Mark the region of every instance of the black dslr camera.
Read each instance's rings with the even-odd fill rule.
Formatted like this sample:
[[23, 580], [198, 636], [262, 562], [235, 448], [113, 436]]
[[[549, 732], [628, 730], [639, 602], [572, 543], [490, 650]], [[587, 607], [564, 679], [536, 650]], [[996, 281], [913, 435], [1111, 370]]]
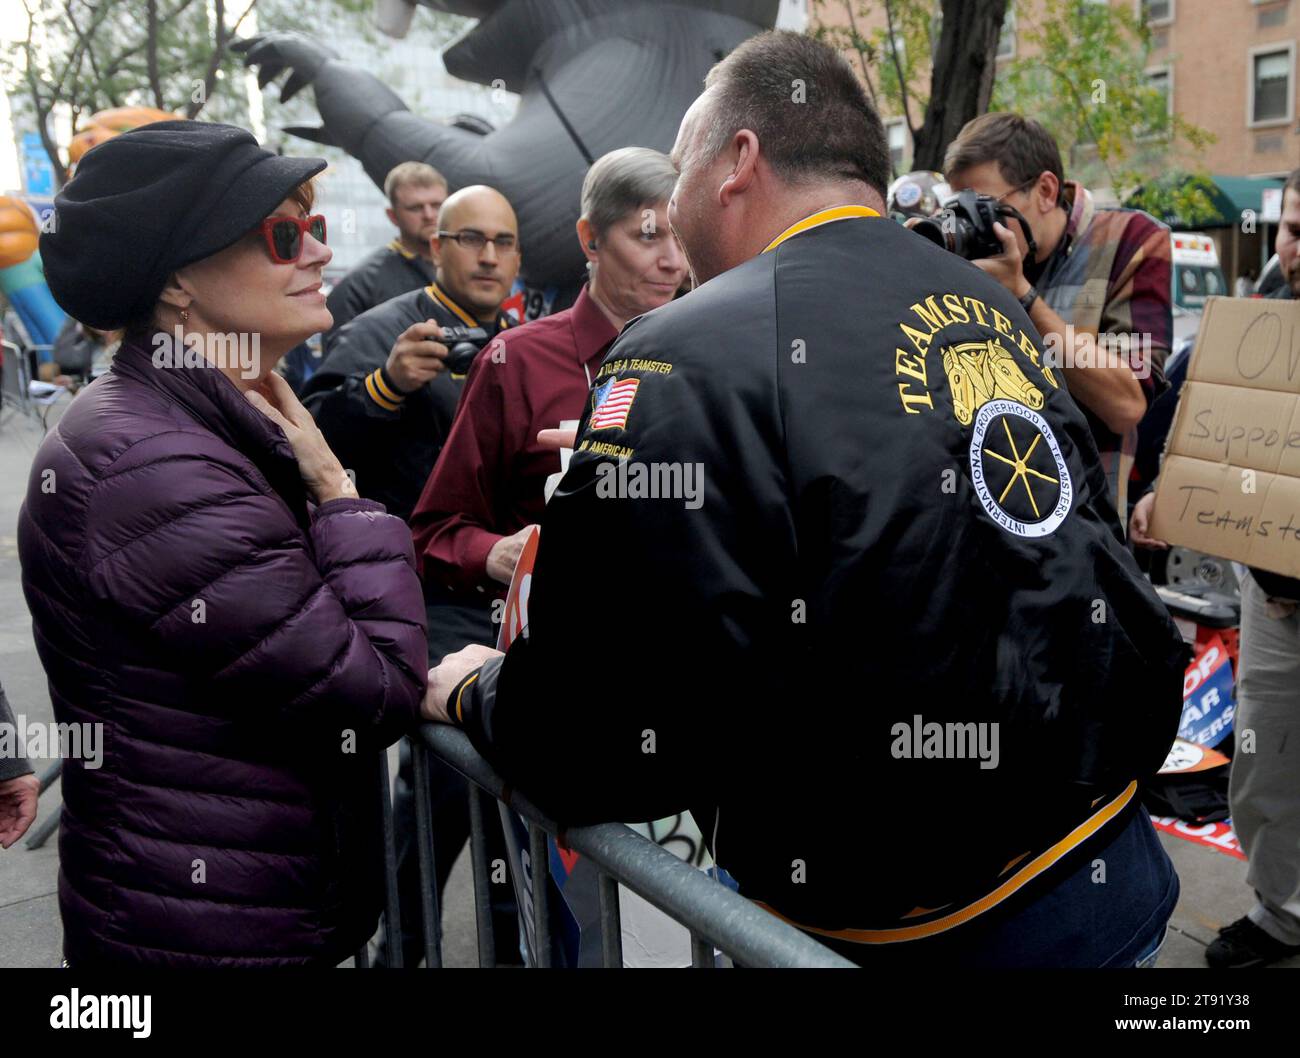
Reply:
[[1036, 252], [1036, 245], [1028, 224], [1018, 210], [989, 196], [967, 189], [944, 201], [944, 208], [934, 215], [915, 224], [912, 229], [943, 248], [967, 260], [975, 260], [1003, 254], [1003, 247], [993, 227], [1002, 218], [1014, 218], [1019, 222], [1029, 247], [1028, 259], [1032, 260]]
[[448, 348], [448, 355], [445, 362], [451, 374], [461, 376], [467, 374], [475, 357], [489, 341], [489, 335], [482, 327], [447, 326], [442, 328], [442, 334], [438, 341]]

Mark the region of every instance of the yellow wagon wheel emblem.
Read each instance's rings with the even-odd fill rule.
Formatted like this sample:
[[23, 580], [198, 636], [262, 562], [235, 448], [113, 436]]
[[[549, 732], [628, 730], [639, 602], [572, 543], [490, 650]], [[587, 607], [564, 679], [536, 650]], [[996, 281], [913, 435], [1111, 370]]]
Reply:
[[1018, 480], [1022, 483], [1036, 518], [1043, 517], [1029, 480], [1030, 475], [1059, 486], [1059, 479], [1050, 476], [1028, 466], [1028, 461], [1042, 438], [1042, 434], [1036, 434], [1030, 446], [1022, 456], [1019, 452], [1006, 418], [1002, 418], [1002, 423], [1011, 452], [1011, 458], [988, 447], [983, 448], [984, 454], [1013, 468], [1013, 473], [998, 499], [998, 503], [1002, 504]]

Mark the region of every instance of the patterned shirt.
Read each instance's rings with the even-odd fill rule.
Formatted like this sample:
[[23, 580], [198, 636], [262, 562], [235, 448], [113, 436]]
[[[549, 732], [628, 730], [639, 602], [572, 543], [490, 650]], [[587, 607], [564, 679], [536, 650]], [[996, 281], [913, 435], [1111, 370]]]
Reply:
[[[1064, 182], [1069, 217], [1062, 242], [1047, 263], [1036, 285], [1045, 302], [1077, 331], [1104, 336], [1124, 336], [1147, 407], [1169, 387], [1163, 370], [1172, 342], [1170, 229], [1140, 209], [1097, 209], [1091, 194], [1076, 181]], [[1119, 488], [1121, 480], [1126, 487], [1138, 441], [1136, 427], [1120, 438], [1090, 409], [1083, 406], [1110, 482], [1112, 499], [1126, 498]], [[1104, 353], [1107, 347], [1105, 338], [1096, 347]]]

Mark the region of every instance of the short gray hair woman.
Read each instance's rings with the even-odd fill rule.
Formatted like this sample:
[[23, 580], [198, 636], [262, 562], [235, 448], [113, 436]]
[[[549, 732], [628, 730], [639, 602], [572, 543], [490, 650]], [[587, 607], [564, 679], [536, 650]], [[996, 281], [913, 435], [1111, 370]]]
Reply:
[[585, 178], [581, 196], [581, 214], [577, 227], [581, 247], [588, 260], [591, 296], [619, 330], [629, 320], [674, 298], [687, 275], [686, 259], [668, 223], [667, 206], [677, 180], [677, 172], [666, 154], [644, 147], [628, 147], [609, 152], [595, 162]]

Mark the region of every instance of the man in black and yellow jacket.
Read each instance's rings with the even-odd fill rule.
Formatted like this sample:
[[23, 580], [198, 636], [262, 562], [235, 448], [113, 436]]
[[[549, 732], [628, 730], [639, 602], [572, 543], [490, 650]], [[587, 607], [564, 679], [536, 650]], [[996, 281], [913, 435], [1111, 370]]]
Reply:
[[360, 315], [338, 331], [321, 366], [304, 389], [303, 400], [346, 469], [354, 470], [360, 495], [384, 503], [389, 513], [409, 519], [448, 432], [465, 375], [453, 376], [446, 369], [447, 346], [437, 341], [444, 327], [481, 327], [491, 336], [511, 324], [499, 307], [509, 294], [520, 264], [516, 216], [508, 201], [494, 189], [476, 185], [456, 191], [442, 206], [440, 233], [433, 243], [437, 279], [432, 285], [397, 296]]
[[322, 339], [326, 355], [340, 329], [360, 314], [398, 295], [427, 286], [435, 280], [431, 243], [438, 231], [440, 210], [449, 193], [446, 180], [436, 169], [422, 162], [408, 161], [399, 164], [389, 171], [384, 182], [384, 192], [389, 201], [388, 218], [398, 228], [398, 236], [357, 263], [330, 291], [327, 306], [333, 318], [333, 325]]
[[433, 670], [425, 715], [459, 724], [506, 780], [564, 823], [651, 819], [689, 807], [739, 892], [866, 964], [1134, 966], [1153, 957], [1178, 894], [1177, 878], [1136, 798], [1136, 783], [1159, 768], [1179, 724], [1185, 648], [1170, 618], [1126, 551], [1089, 428], [1015, 297], [969, 264], [881, 217], [889, 157], [882, 126], [850, 69], [832, 49], [798, 34], [755, 36], [715, 67], [683, 123], [673, 157], [681, 172], [670, 213], [700, 287], [629, 324], [603, 361], [569, 468], [544, 516], [526, 634], [505, 655], [470, 647]]

